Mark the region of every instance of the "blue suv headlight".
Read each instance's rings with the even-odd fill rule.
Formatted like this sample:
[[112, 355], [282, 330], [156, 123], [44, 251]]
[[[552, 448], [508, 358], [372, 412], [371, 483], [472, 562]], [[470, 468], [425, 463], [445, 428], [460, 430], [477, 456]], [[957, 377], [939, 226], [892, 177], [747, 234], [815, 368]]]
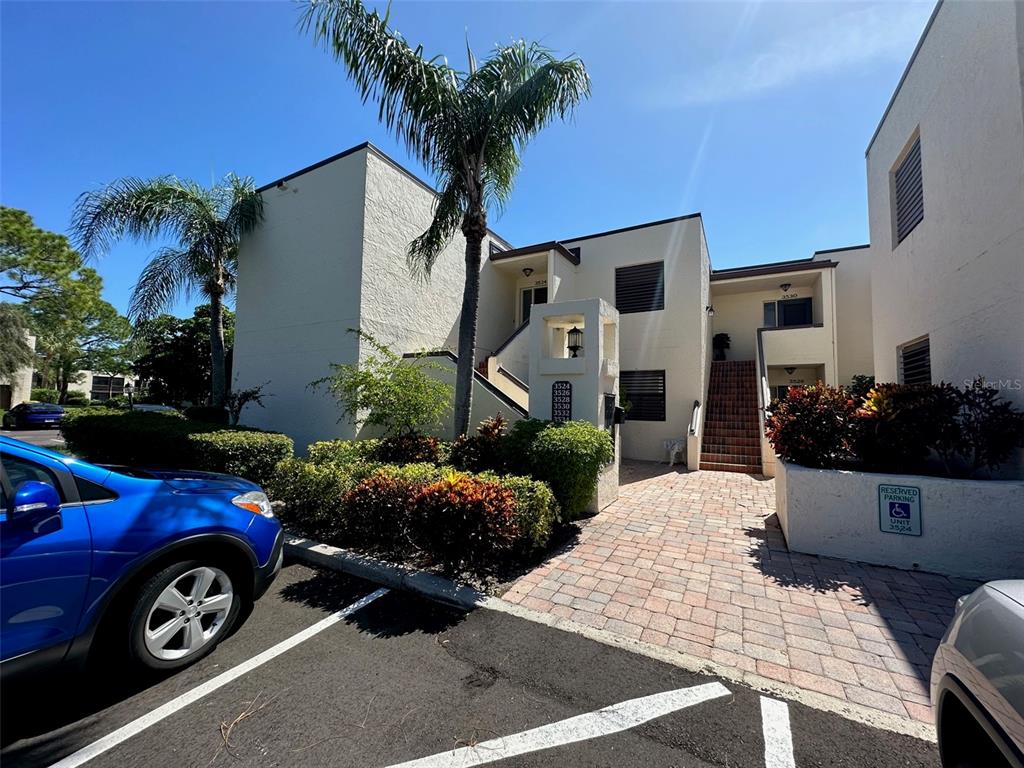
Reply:
[[260, 491], [250, 491], [232, 498], [231, 503], [240, 508], [245, 509], [255, 514], [259, 514], [267, 518], [273, 518], [274, 514], [271, 504], [266, 494]]

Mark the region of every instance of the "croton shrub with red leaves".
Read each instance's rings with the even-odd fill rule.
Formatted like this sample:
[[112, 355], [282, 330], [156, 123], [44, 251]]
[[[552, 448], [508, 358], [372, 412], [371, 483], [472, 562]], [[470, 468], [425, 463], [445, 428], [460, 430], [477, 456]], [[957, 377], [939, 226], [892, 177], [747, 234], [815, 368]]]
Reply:
[[422, 487], [414, 500], [411, 512], [412, 535], [418, 545], [448, 571], [464, 568], [474, 568], [498, 562], [515, 548], [522, 534], [518, 521], [516, 493], [498, 483], [466, 475], [454, 474]]
[[777, 455], [787, 461], [814, 468], [834, 468], [850, 460], [852, 456], [855, 413], [859, 405], [856, 399], [842, 388], [830, 387], [819, 382], [812, 386], [790, 388], [785, 398], [775, 403], [765, 422], [765, 432]]

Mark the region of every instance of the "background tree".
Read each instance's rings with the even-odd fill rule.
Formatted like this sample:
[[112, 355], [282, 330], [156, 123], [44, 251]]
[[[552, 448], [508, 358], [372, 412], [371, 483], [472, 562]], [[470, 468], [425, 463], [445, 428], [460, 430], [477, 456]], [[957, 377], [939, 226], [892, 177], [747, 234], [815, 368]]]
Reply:
[[[201, 305], [196, 308], [192, 317], [184, 319], [165, 314], [137, 323], [133, 338], [140, 351], [132, 370], [147, 383], [146, 400], [177, 406], [204, 403], [210, 391], [211, 377], [211, 357], [209, 347], [210, 305]], [[234, 339], [234, 313], [226, 308], [222, 311], [226, 354], [226, 369], [229, 376], [231, 355]]]
[[28, 300], [36, 296], [55, 293], [83, 266], [81, 257], [71, 246], [64, 236], [38, 228], [29, 214], [21, 210], [0, 206], [0, 293], [16, 299]]
[[125, 237], [146, 242], [165, 236], [176, 244], [158, 249], [143, 271], [132, 293], [129, 316], [135, 321], [153, 317], [170, 306], [175, 299], [200, 294], [209, 301], [210, 402], [215, 406], [224, 405], [228, 381], [225, 364], [224, 302], [235, 287], [239, 238], [259, 225], [263, 214], [262, 200], [251, 179], [230, 174], [219, 184], [207, 189], [194, 182], [168, 177], [145, 180], [128, 177], [80, 196], [74, 209], [72, 225], [79, 247], [86, 256], [106, 251], [115, 241]]
[[101, 298], [102, 280], [93, 269], [80, 269], [77, 279], [66, 281], [58, 292], [41, 293], [26, 303], [36, 337], [36, 367], [47, 384], [58, 391], [60, 403], [65, 401], [70, 384], [77, 382], [83, 369], [106, 374], [126, 373], [132, 366], [131, 325], [112, 305]]
[[413, 49], [400, 34], [388, 29], [388, 14], [370, 13], [359, 0], [314, 0], [306, 5], [301, 25], [342, 62], [364, 101], [377, 101], [381, 120], [405, 143], [411, 153], [435, 175], [440, 190], [430, 227], [410, 244], [407, 258], [414, 270], [428, 276], [435, 261], [459, 228], [465, 237], [465, 283], [460, 321], [454, 421], [456, 436], [468, 432], [471, 405], [482, 243], [487, 231], [487, 204], [503, 204], [510, 195], [524, 145], [555, 118], [566, 118], [589, 93], [591, 81], [579, 58], [556, 59], [546, 48], [520, 40], [498, 48], [479, 66], [467, 45], [468, 72], [452, 70], [442, 58], [425, 59], [422, 46]]
[[17, 305], [7, 302], [0, 302], [0, 380], [10, 382], [19, 370], [31, 365], [34, 359], [33, 352], [27, 341], [28, 325], [23, 309]]

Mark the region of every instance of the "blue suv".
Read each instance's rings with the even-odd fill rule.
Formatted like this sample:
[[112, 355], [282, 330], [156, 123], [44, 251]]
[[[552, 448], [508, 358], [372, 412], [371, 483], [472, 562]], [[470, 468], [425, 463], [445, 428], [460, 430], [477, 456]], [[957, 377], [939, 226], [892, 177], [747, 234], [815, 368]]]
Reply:
[[243, 479], [214, 473], [97, 466], [0, 435], [0, 671], [6, 677], [59, 662], [83, 662], [94, 649], [124, 654], [142, 668], [165, 670], [181, 668], [205, 656], [243, 620], [277, 574], [282, 564], [283, 533], [260, 486]]

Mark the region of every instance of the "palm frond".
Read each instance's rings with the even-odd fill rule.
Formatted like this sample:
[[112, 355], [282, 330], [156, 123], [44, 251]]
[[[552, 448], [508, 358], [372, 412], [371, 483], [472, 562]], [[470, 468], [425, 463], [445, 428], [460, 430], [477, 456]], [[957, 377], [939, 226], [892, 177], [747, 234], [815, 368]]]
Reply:
[[263, 220], [264, 208], [262, 194], [256, 192], [255, 183], [251, 177], [240, 177], [234, 174], [228, 174], [218, 187], [225, 192], [227, 200], [227, 210], [223, 217], [227, 229], [236, 239], [245, 234], [254, 230]]
[[423, 280], [428, 278], [437, 259], [460, 226], [465, 208], [465, 195], [460, 176], [448, 180], [437, 200], [432, 221], [428, 229], [410, 243], [407, 253], [407, 262], [414, 277]]
[[128, 315], [133, 322], [152, 318], [167, 308], [178, 298], [190, 299], [205, 282], [204, 278], [209, 269], [203, 258], [191, 251], [166, 246], [155, 253], [142, 272], [131, 294]]
[[375, 11], [369, 13], [360, 0], [309, 0], [300, 20], [300, 27], [331, 51], [335, 59], [344, 64], [364, 103], [371, 99], [378, 103], [380, 120], [402, 140], [414, 156], [430, 168], [437, 168], [436, 138], [443, 137], [459, 107], [460, 74], [441, 59], [425, 59], [422, 46], [413, 49], [400, 34], [388, 29], [388, 12], [382, 17]]
[[109, 250], [115, 242], [125, 237], [142, 241], [150, 241], [161, 236], [169, 236], [183, 243], [209, 237], [217, 219], [215, 197], [195, 183], [166, 176], [148, 180], [127, 176], [98, 190], [83, 193], [76, 201], [72, 216], [73, 238], [78, 249], [87, 258]]

